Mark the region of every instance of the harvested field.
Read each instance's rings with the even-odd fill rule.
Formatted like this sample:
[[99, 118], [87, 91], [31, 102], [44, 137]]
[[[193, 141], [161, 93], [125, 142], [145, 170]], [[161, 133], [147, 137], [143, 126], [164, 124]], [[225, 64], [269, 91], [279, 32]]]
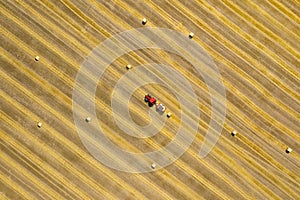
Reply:
[[[220, 0], [181, 1], [173, 0], [163, 1], [155, 0], [151, 1], [59, 0], [5, 0], [0, 2], [1, 19], [0, 36], [1, 46], [0, 69], [0, 129], [0, 199], [271, 199], [299, 199], [300, 195], [300, 6], [299, 1], [289, 0]], [[171, 89], [157, 84], [147, 84], [133, 92], [128, 105], [130, 115], [135, 123], [143, 126], [152, 123], [148, 113], [150, 109], [143, 100], [145, 93], [152, 94], [165, 104], [167, 108], [173, 114], [156, 136], [145, 138], [137, 138], [127, 134], [118, 127], [112, 114], [111, 101], [117, 83], [127, 72], [135, 70], [135, 66], [151, 63], [164, 64], [179, 72], [190, 82], [198, 98], [198, 107], [201, 112], [198, 131], [190, 147], [173, 163], [161, 169], [146, 173], [128, 173], [113, 169], [100, 162], [88, 151], [81, 139], [74, 123], [72, 95], [80, 67], [93, 49], [106, 39], [124, 31], [143, 27], [155, 27], [172, 29], [186, 35], [187, 41], [196, 42], [210, 55], [221, 75], [226, 92], [226, 117], [219, 141], [205, 158], [199, 158], [199, 151], [209, 128], [212, 115], [211, 93], [203, 77], [197, 76], [195, 68], [189, 61], [173, 53], [151, 48], [133, 51], [117, 58], [106, 70], [98, 84], [95, 101], [97, 119], [92, 118], [90, 124], [99, 123], [112, 143], [127, 151], [142, 153], [158, 150], [174, 140], [180, 127], [181, 105]], [[125, 82], [129, 85], [147, 78], [154, 70], [150, 66], [147, 72]], [[93, 82], [93, 74], [86, 74], [88, 80]], [[196, 35], [191, 39], [187, 38], [191, 31]], [[134, 66], [129, 71], [124, 67], [128, 64]], [[189, 117], [194, 118], [194, 111], [189, 111]], [[285, 153], [288, 146], [292, 149], [292, 153]], [[233, 130], [238, 131], [236, 136], [230, 135]], [[147, 18], [147, 23], [143, 25], [142, 18]], [[118, 100], [122, 101], [122, 94], [118, 94]], [[37, 126], [38, 121], [42, 123], [41, 128]], [[182, 94], [188, 99], [190, 94]]]

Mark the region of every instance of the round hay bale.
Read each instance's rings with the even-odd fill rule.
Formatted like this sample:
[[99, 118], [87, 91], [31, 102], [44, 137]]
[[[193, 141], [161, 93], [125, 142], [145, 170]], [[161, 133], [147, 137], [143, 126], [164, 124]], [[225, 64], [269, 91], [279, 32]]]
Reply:
[[231, 133], [232, 136], [236, 136], [237, 134], [237, 133], [234, 129]]
[[127, 65], [126, 66], [127, 71], [128, 70], [132, 68], [133, 67], [129, 64]]
[[191, 40], [194, 36], [194, 33], [192, 31], [189, 35], [189, 37]]
[[39, 61], [39, 56], [36, 56], [35, 59], [35, 61]]
[[168, 112], [167, 115], [168, 118], [170, 118], [172, 114], [173, 113]]
[[152, 169], [155, 169], [156, 168], [156, 164], [154, 163], [152, 163], [151, 166]]
[[40, 122], [38, 122], [37, 125], [38, 128], [41, 128], [42, 127], [42, 123]]
[[286, 150], [287, 155], [288, 154], [292, 152], [292, 149], [288, 147]]
[[92, 118], [88, 117], [84, 120], [89, 123], [91, 120], [91, 119]]
[[145, 18], [143, 18], [142, 23], [144, 26], [147, 22], [147, 19]]

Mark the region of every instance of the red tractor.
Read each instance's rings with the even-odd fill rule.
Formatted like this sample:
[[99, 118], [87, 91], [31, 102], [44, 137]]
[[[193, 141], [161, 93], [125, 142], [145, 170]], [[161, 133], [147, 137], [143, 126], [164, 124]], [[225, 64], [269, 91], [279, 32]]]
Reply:
[[152, 98], [150, 94], [146, 94], [148, 95], [145, 95], [144, 101], [148, 103], [149, 107], [152, 107], [156, 102], [156, 100], [153, 96]]

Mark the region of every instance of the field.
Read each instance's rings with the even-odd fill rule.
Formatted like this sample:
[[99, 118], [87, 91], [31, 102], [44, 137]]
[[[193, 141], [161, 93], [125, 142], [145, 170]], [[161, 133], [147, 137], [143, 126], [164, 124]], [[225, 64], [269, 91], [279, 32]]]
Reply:
[[[1, 19], [0, 34], [1, 52], [0, 63], [0, 199], [221, 199], [300, 199], [300, 2], [295, 0], [231, 0], [154, 1], [58, 0], [5, 0], [0, 2]], [[107, 69], [97, 84], [95, 103], [97, 119], [92, 118], [90, 125], [100, 124], [109, 140], [115, 145], [128, 151], [142, 153], [159, 150], [174, 139], [182, 123], [180, 102], [171, 89], [154, 83], [142, 86], [133, 92], [128, 106], [133, 122], [142, 126], [152, 123], [148, 113], [152, 109], [147, 106], [143, 98], [146, 93], [154, 94], [173, 114], [156, 136], [146, 138], [137, 138], [124, 133], [117, 125], [112, 114], [111, 101], [117, 82], [126, 74], [135, 70], [138, 65], [156, 63], [169, 66], [184, 76], [189, 81], [197, 96], [200, 115], [198, 131], [190, 147], [173, 163], [163, 168], [146, 173], [128, 173], [113, 169], [100, 162], [88, 151], [81, 139], [74, 123], [72, 95], [80, 67], [93, 49], [106, 39], [124, 31], [145, 27], [168, 28], [186, 35], [187, 42], [196, 42], [209, 54], [220, 73], [226, 92], [226, 116], [220, 138], [210, 153], [204, 158], [198, 157], [212, 118], [212, 108], [211, 92], [203, 77], [196, 75], [194, 67], [189, 61], [174, 53], [156, 49], [147, 48], [130, 52], [117, 58]], [[149, 67], [147, 72], [126, 81], [124, 85], [136, 83], [155, 73], [155, 68]], [[117, 100], [121, 103], [125, 94], [117, 94]], [[93, 74], [86, 74], [87, 80], [93, 80]], [[195, 34], [192, 40], [188, 38], [190, 31]], [[288, 146], [292, 149], [292, 153], [285, 153]], [[134, 66], [129, 70], [125, 69], [127, 64]], [[233, 130], [238, 131], [236, 136], [230, 135]], [[143, 17], [148, 20], [146, 24], [142, 24]], [[192, 119], [195, 113], [189, 110]], [[41, 127], [36, 126], [38, 122], [42, 123]], [[133, 128], [132, 123], [126, 128]], [[98, 145], [99, 150], [105, 149]]]

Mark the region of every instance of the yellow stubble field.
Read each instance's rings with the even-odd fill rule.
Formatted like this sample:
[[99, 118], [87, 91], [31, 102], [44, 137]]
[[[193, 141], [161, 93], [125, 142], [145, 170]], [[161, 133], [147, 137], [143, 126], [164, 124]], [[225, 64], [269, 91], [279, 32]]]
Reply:
[[[24, 1], [20, 0], [5, 1], [0, 2], [1, 17], [0, 38], [1, 43], [0, 76], [1, 81], [0, 146], [0, 199], [299, 199], [300, 195], [300, 58], [300, 3], [296, 1], [272, 0], [218, 1], [214, 0], [194, 1], [147, 1], [57, 0]], [[201, 113], [197, 135], [190, 146], [179, 159], [164, 168], [147, 173], [127, 173], [112, 169], [94, 158], [81, 141], [74, 123], [72, 108], [72, 95], [76, 76], [82, 63], [93, 49], [107, 38], [124, 31], [143, 27], [156, 27], [172, 29], [188, 36], [191, 31], [195, 34], [192, 40], [198, 44], [209, 54], [219, 70], [226, 92], [226, 116], [220, 138], [210, 153], [204, 158], [200, 158], [198, 154], [207, 132], [212, 114], [210, 92], [203, 78], [196, 76], [192, 65], [180, 56], [161, 50], [145, 49], [131, 52], [118, 58], [110, 65], [99, 83], [96, 93], [95, 104], [98, 120], [108, 137], [114, 144], [128, 151], [139, 152], [155, 151], [173, 140], [180, 125], [180, 104], [169, 89], [156, 84], [148, 84], [135, 91], [132, 95], [128, 107], [133, 121], [140, 125], [146, 125], [152, 122], [147, 114], [149, 109], [143, 100], [145, 93], [151, 93], [164, 103], [173, 114], [164, 127], [157, 135], [144, 139], [138, 139], [123, 133], [114, 120], [111, 110], [111, 99], [116, 82], [129, 71], [124, 67], [129, 63], [134, 66], [150, 63], [158, 63], [170, 66], [186, 77], [193, 87], [198, 97], [198, 106]], [[288, 146], [292, 149], [291, 153], [285, 153]], [[233, 130], [238, 131], [236, 136], [230, 135]], [[128, 84], [138, 81], [138, 77], [131, 80]], [[146, 24], [142, 24], [143, 17], [148, 20]], [[38, 122], [42, 123], [41, 128], [36, 127]]]

